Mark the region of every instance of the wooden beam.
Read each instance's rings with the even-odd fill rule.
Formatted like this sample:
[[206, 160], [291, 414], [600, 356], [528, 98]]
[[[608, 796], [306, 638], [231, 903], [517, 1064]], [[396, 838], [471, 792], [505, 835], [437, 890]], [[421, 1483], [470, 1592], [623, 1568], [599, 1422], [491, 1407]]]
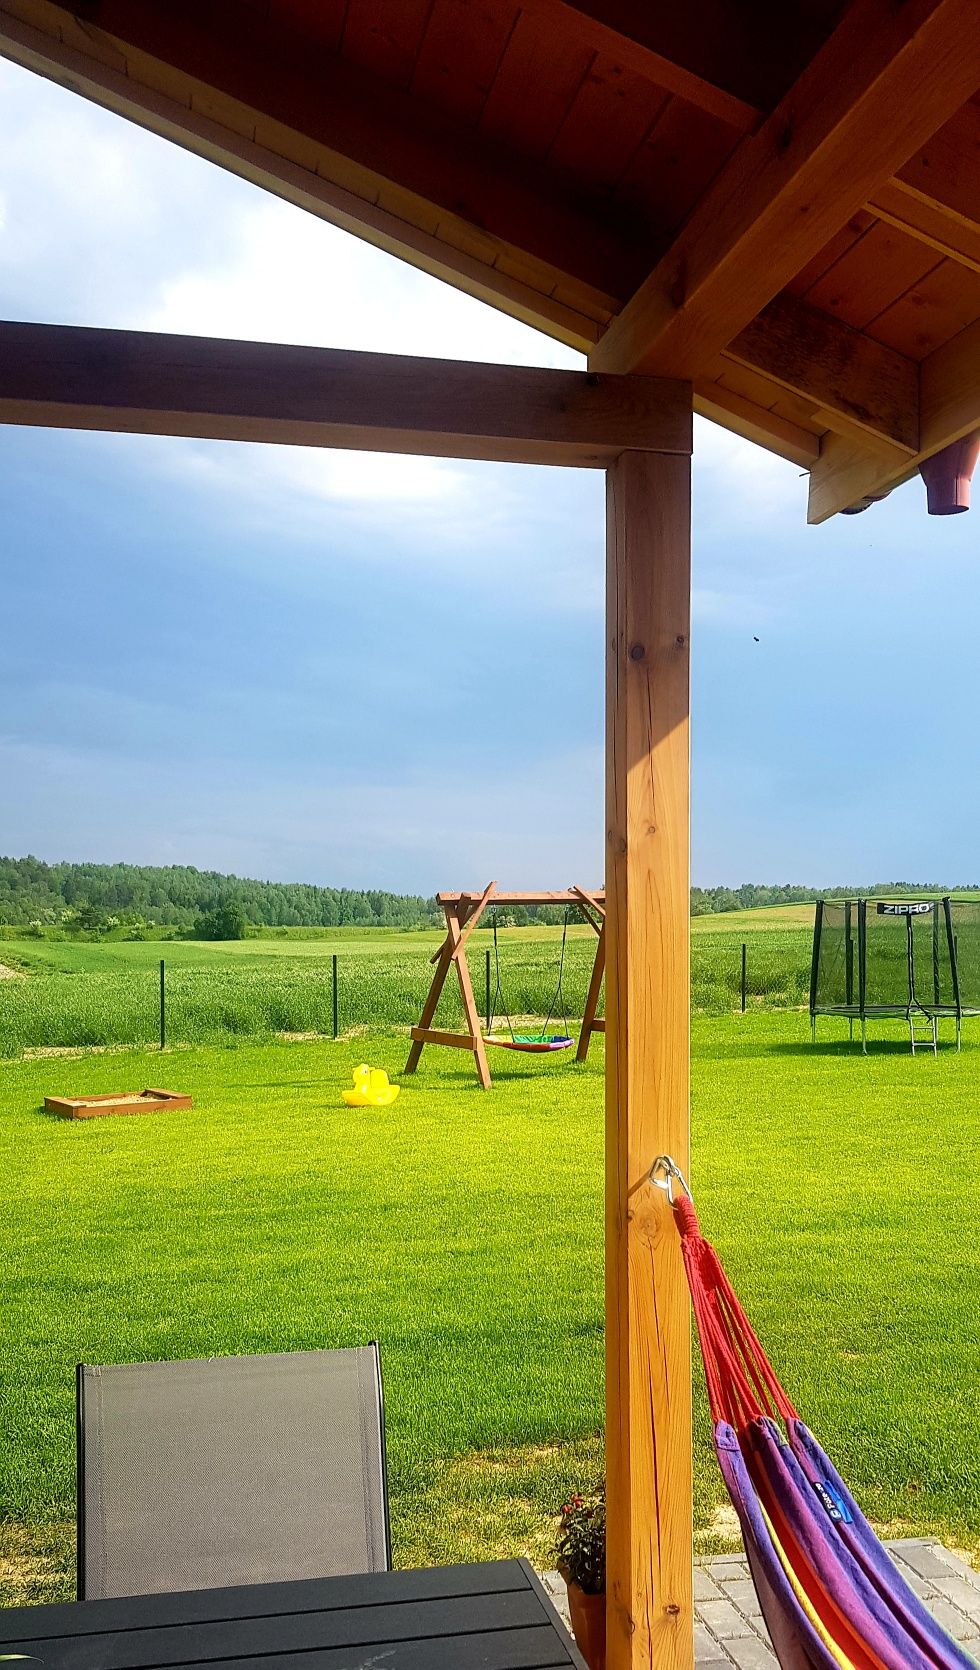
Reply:
[[601, 378], [592, 374], [193, 337], [10, 322], [0, 324], [0, 421], [8, 423], [267, 442], [465, 458], [602, 467], [628, 446], [686, 452], [691, 447], [689, 403], [677, 384], [654, 379]]
[[[321, 146], [328, 175], [331, 157], [345, 158], [372, 177], [362, 188], [376, 200], [385, 185], [399, 187], [454, 217], [482, 236], [501, 239], [514, 251], [540, 257], [560, 273], [625, 295], [638, 277], [637, 259], [625, 230], [617, 231], [598, 202], [590, 206], [574, 188], [538, 162], [517, 158], [432, 104], [383, 82], [337, 54], [312, 47], [303, 37], [236, 0], [210, 0], [206, 8], [194, 0], [98, 0], [95, 18], [84, 32], [126, 66], [132, 112], [142, 105], [141, 82], [172, 89], [192, 108], [220, 108], [239, 129], [261, 141], [267, 132], [305, 155]], [[26, 1], [5, 0], [15, 14]], [[70, 14], [72, 6], [57, 4], [57, 11]], [[29, 14], [37, 0], [26, 0]]]
[[920, 366], [920, 448], [911, 459], [895, 450], [870, 452], [838, 436], [827, 439], [822, 447], [820, 459], [811, 469], [808, 520], [815, 524], [870, 497], [884, 494], [907, 479], [920, 463], [950, 443], [980, 429], [980, 319], [927, 357]]
[[[496, 891], [492, 903], [502, 906], [515, 905], [578, 904], [579, 888], [571, 888], [563, 890], [537, 891]], [[440, 906], [479, 901], [482, 895], [452, 892], [440, 892], [435, 895]], [[603, 889], [596, 889], [585, 895], [599, 904], [604, 904], [606, 895]]]
[[690, 1313], [679, 1242], [665, 1198], [645, 1181], [656, 1154], [669, 1151], [684, 1170], [689, 1152], [689, 778], [690, 480], [688, 461], [626, 453], [608, 471], [607, 595], [606, 1348], [607, 1610], [608, 1670], [693, 1670], [691, 1390]]
[[694, 411], [751, 441], [808, 470], [819, 457], [820, 441], [818, 434], [764, 407], [760, 406], [718, 383], [698, 381], [694, 389]]
[[948, 204], [908, 189], [899, 177], [879, 187], [867, 205], [869, 211], [901, 231], [934, 249], [940, 254], [980, 273], [980, 219], [969, 213], [965, 202], [962, 212], [955, 211]]
[[[413, 1041], [420, 1044], [427, 1043], [444, 1047], [457, 1047], [473, 1053], [476, 1049], [476, 1038], [471, 1034], [456, 1033], [417, 1026], [411, 1028], [410, 1035]], [[415, 1070], [407, 1066], [406, 1072]]]
[[653, 371], [692, 379], [743, 330], [869, 197], [974, 92], [980, 80], [980, 41], [975, 0], [853, 0], [837, 29], [757, 133], [743, 140], [651, 274], [615, 319], [592, 352], [591, 364], [603, 371]]
[[845, 422], [914, 453], [918, 449], [919, 399], [918, 366], [903, 355], [789, 295], [777, 297], [726, 349], [725, 357], [758, 371], [782, 387], [811, 398], [822, 410], [839, 415]]

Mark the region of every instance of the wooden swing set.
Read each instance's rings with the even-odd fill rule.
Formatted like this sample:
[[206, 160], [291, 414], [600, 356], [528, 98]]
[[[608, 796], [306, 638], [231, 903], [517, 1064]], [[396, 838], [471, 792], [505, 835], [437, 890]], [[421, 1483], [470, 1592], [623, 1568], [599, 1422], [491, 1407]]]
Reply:
[[[492, 881], [481, 894], [440, 892], [436, 898], [445, 915], [446, 937], [430, 961], [436, 966], [418, 1025], [411, 1029], [412, 1042], [405, 1071], [415, 1073], [425, 1044], [464, 1049], [473, 1053], [480, 1085], [487, 1090], [492, 1083], [487, 1056], [487, 1045], [528, 1053], [540, 1053], [570, 1047], [575, 1041], [567, 1032], [548, 1035], [547, 1027], [562, 1001], [562, 977], [567, 929], [573, 911], [589, 924], [598, 938], [576, 1052], [576, 1061], [586, 1060], [593, 1032], [605, 1032], [605, 1020], [597, 1016], [605, 963], [605, 893], [574, 886], [562, 891], [501, 893]], [[482, 1028], [466, 956], [467, 941], [489, 907], [557, 905], [565, 908], [558, 986], [550, 1013], [540, 1034], [516, 1034], [508, 1014], [508, 1034], [492, 1032], [492, 1010], [486, 1032]], [[466, 1031], [456, 1032], [433, 1029], [432, 1024], [445, 982], [452, 968], [457, 974]], [[495, 929], [494, 945], [497, 974], [495, 1003], [500, 994], [499, 956]]]

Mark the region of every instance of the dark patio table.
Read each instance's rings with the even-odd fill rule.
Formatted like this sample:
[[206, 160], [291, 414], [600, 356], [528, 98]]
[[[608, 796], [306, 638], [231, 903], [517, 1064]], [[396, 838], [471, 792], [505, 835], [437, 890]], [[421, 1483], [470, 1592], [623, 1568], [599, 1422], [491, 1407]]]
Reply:
[[466, 1670], [583, 1670], [585, 1665], [528, 1562], [510, 1561], [60, 1604], [0, 1609], [0, 1653], [29, 1654], [51, 1670], [159, 1670], [166, 1666], [203, 1670], [221, 1660], [222, 1670]]

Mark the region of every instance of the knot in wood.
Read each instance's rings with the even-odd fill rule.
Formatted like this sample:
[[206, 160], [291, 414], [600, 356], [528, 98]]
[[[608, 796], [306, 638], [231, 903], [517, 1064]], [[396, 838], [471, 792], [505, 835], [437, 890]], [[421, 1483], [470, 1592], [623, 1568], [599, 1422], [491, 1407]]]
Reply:
[[681, 1609], [677, 1603], [665, 1603], [664, 1610], [667, 1615], [673, 1617], [679, 1616]]
[[681, 648], [685, 648], [687, 641], [685, 634], [677, 634], [675, 639], [676, 647]]
[[646, 652], [644, 644], [638, 642], [631, 644], [628, 651], [629, 657], [633, 662], [641, 662], [645, 657]]

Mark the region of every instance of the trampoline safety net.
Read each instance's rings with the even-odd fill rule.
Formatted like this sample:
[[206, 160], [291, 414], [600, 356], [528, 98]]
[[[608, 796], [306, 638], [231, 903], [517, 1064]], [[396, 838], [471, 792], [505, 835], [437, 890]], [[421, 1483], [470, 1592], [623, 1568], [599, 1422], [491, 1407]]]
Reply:
[[956, 1018], [958, 1040], [961, 1017], [980, 1013], [980, 901], [952, 900], [948, 896], [927, 900], [863, 898], [817, 901], [811, 974], [810, 1011], [814, 1023], [818, 1015], [841, 1015], [851, 1020], [890, 1017], [931, 1025], [934, 1044], [936, 1021], [944, 1016]]

